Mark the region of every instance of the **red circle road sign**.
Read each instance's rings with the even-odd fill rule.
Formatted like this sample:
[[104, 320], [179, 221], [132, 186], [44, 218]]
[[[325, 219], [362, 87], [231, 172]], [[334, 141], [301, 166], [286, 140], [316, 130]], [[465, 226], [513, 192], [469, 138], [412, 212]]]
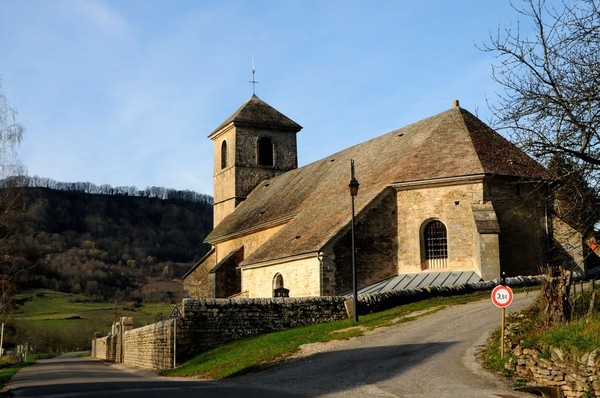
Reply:
[[512, 303], [513, 299], [513, 293], [509, 286], [497, 285], [493, 290], [491, 296], [492, 301], [497, 307], [502, 308], [506, 308]]

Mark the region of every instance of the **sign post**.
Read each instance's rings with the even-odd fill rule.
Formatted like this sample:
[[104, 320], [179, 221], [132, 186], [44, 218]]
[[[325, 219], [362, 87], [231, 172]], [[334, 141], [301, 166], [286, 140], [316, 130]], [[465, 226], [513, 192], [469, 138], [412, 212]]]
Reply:
[[177, 327], [177, 319], [182, 317], [182, 315], [177, 306], [175, 304], [169, 316], [170, 318], [174, 318], [174, 323], [173, 344], [173, 368], [176, 368], [176, 351], [177, 345], [176, 347]]
[[504, 340], [505, 330], [505, 309], [512, 303], [513, 299], [513, 293], [509, 286], [499, 285], [493, 289], [491, 296], [492, 301], [497, 307], [501, 308], [501, 333], [500, 346], [501, 358], [504, 358], [505, 348]]

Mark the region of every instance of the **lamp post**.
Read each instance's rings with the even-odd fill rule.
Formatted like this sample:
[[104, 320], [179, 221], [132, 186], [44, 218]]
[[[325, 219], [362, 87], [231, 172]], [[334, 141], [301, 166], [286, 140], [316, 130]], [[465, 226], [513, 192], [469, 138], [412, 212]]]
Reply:
[[351, 159], [351, 179], [349, 184], [349, 188], [351, 197], [352, 205], [352, 220], [351, 235], [352, 257], [352, 269], [353, 291], [353, 308], [354, 322], [358, 324], [358, 310], [357, 287], [357, 277], [355, 259], [355, 198], [358, 193], [359, 185], [358, 181], [355, 177], [354, 165], [354, 161], [355, 160]]

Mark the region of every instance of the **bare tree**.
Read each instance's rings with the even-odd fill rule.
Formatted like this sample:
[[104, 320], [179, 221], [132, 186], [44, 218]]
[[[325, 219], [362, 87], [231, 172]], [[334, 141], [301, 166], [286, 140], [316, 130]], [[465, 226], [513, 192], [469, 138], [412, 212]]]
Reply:
[[568, 180], [572, 173], [583, 178], [588, 186], [582, 189], [591, 188], [598, 197], [600, 174], [600, 3], [596, 0], [562, 1], [559, 6], [547, 4], [545, 0], [522, 0], [522, 7], [512, 6], [517, 12], [533, 29], [532, 35], [525, 35], [521, 25], [498, 30], [496, 35], [491, 35], [488, 44], [483, 44], [483, 50], [494, 54], [498, 62], [493, 67], [493, 77], [504, 89], [498, 96], [498, 102], [490, 107], [494, 115], [491, 123], [496, 129], [508, 131], [511, 136], [521, 147], [547, 165], [558, 155], [564, 163], [569, 165], [570, 173], [560, 172], [562, 180]]
[[[0, 240], [6, 242], [11, 229], [11, 223], [14, 219], [14, 210], [18, 195], [15, 187], [19, 185], [17, 180], [24, 175], [24, 168], [17, 158], [16, 150], [20, 143], [25, 130], [23, 126], [15, 121], [16, 112], [9, 104], [0, 84], [0, 178], [4, 182], [0, 194]], [[21, 269], [19, 262], [14, 260], [6, 244], [2, 244], [0, 254], [0, 314], [3, 314], [3, 320], [10, 315], [11, 306], [15, 280]]]
[[563, 0], [559, 3], [542, 0], [520, 0], [520, 6], [512, 4], [517, 13], [526, 23], [498, 30], [482, 48], [496, 57], [497, 61], [492, 70], [494, 79], [503, 89], [496, 102], [490, 105], [493, 115], [491, 123], [496, 129], [506, 131], [523, 149], [536, 157], [552, 171], [555, 177], [556, 213], [583, 234], [590, 234], [600, 220], [600, 212], [596, 211], [600, 203], [600, 2], [596, 0]]
[[[592, 233], [595, 224], [599, 222], [600, 159], [600, 8], [598, 0], [563, 0], [559, 3], [542, 0], [522, 0], [512, 5], [521, 20], [517, 25], [498, 30], [482, 48], [496, 57], [497, 62], [493, 67], [493, 78], [502, 88], [495, 103], [490, 105], [493, 115], [491, 123], [494, 128], [505, 131], [525, 150], [546, 165], [554, 174], [554, 212], [580, 233]], [[569, 320], [568, 299], [570, 272], [563, 268], [560, 257], [551, 252], [547, 273], [548, 281], [544, 284], [542, 295], [546, 300], [549, 325], [561, 323]]]

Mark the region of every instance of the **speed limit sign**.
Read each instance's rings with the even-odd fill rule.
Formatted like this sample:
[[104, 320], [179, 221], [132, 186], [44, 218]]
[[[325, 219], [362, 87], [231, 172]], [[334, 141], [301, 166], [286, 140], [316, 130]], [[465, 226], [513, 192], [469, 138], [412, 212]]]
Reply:
[[513, 299], [513, 293], [509, 286], [499, 285], [493, 289], [491, 296], [492, 301], [497, 307], [502, 308], [506, 308], [512, 303]]

